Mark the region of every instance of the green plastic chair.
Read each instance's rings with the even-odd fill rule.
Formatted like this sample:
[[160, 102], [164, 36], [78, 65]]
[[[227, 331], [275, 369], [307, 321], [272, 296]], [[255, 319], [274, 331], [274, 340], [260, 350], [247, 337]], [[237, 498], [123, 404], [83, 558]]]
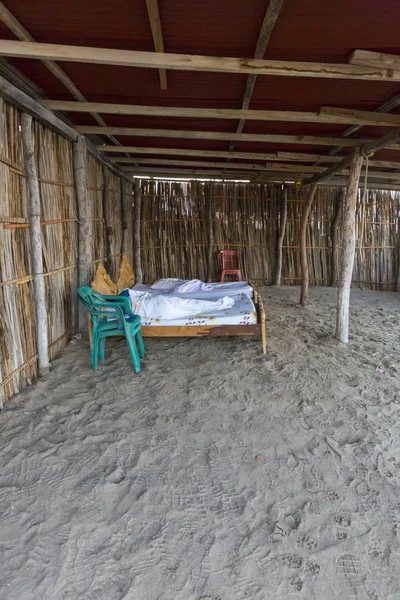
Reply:
[[136, 373], [140, 372], [140, 360], [137, 348], [138, 344], [141, 358], [145, 357], [145, 350], [143, 340], [141, 333], [141, 317], [132, 312], [131, 304], [128, 297], [121, 296], [103, 295], [94, 291], [90, 286], [82, 286], [78, 288], [79, 298], [84, 307], [90, 315], [93, 324], [92, 343], [92, 366], [95, 371], [98, 367], [98, 360], [104, 360], [105, 352], [105, 342], [106, 338], [118, 335], [125, 335]]

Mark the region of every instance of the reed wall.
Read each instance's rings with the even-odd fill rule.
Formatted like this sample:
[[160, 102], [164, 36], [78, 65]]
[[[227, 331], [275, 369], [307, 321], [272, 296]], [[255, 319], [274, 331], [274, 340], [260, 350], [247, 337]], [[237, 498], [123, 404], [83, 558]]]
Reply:
[[[239, 251], [243, 276], [259, 284], [272, 285], [276, 264], [276, 249], [281, 211], [281, 186], [232, 183], [175, 183], [160, 181], [142, 181], [143, 196], [141, 229], [142, 241], [142, 263], [145, 282], [151, 282], [160, 277], [206, 278], [206, 261], [208, 242], [207, 202], [211, 200], [214, 259], [213, 280], [218, 278], [217, 252], [225, 247]], [[353, 285], [381, 290], [394, 290], [397, 275], [398, 255], [400, 192], [368, 190], [363, 218], [362, 190], [359, 190], [356, 218], [357, 251], [353, 274]], [[344, 200], [343, 189], [336, 187], [318, 186], [310, 214], [307, 235], [307, 250], [311, 285], [331, 285], [332, 242], [332, 222], [336, 211]], [[291, 188], [288, 193], [288, 217], [283, 247], [282, 284], [299, 285], [301, 280], [299, 253], [299, 231], [302, 211], [308, 190], [301, 188]]]
[[[24, 166], [20, 130], [20, 114], [17, 109], [0, 99], [0, 405], [37, 376], [37, 360], [34, 305], [33, 300], [33, 278], [31, 273], [29, 225]], [[40, 186], [44, 273], [47, 296], [49, 348], [50, 360], [54, 357], [76, 331], [77, 317], [78, 212], [73, 169], [73, 143], [36, 122], [34, 126], [35, 157]], [[103, 166], [92, 157], [88, 156], [88, 183], [93, 212], [93, 274], [98, 264], [106, 260], [106, 242], [103, 200], [104, 193], [103, 176]], [[121, 219], [121, 179], [110, 171], [109, 182], [109, 196], [112, 212], [112, 275], [116, 280], [121, 254], [122, 224]], [[133, 253], [132, 219], [128, 219], [127, 251], [130, 261]], [[132, 199], [132, 186], [124, 184], [124, 193]]]

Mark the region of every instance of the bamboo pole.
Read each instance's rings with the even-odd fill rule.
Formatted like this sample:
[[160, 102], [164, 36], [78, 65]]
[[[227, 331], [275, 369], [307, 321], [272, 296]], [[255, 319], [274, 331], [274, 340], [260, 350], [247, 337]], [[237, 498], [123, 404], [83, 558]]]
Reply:
[[[92, 208], [88, 191], [87, 172], [87, 148], [84, 136], [79, 136], [78, 141], [74, 143], [73, 152], [74, 171], [77, 199], [79, 219], [79, 245], [78, 268], [78, 286], [90, 285], [92, 274], [92, 262], [93, 258], [92, 239], [93, 235]], [[84, 331], [88, 328], [86, 315], [82, 306], [80, 304], [78, 316], [78, 326], [80, 331]]]
[[141, 207], [142, 199], [139, 179], [135, 179], [134, 182], [134, 224], [133, 222], [134, 230], [133, 236], [134, 240], [134, 253], [135, 275], [135, 281], [138, 283], [142, 283], [143, 279], [143, 276], [141, 260]]
[[395, 290], [396, 292], [400, 292], [400, 218], [399, 216], [398, 223], [398, 231], [397, 252], [397, 274]]
[[287, 197], [287, 188], [283, 188], [282, 193], [281, 205], [280, 218], [280, 226], [279, 235], [277, 243], [276, 269], [274, 285], [280, 285], [281, 283], [282, 264], [283, 260], [282, 254], [283, 242], [286, 230], [288, 202]]
[[113, 233], [111, 208], [110, 203], [110, 192], [109, 188], [110, 184], [110, 174], [108, 168], [103, 165], [103, 192], [102, 196], [103, 212], [106, 228], [106, 269], [111, 278], [113, 275], [113, 257], [115, 253], [113, 250], [113, 243], [114, 237]]
[[308, 219], [312, 203], [313, 202], [316, 190], [316, 186], [315, 184], [310, 187], [307, 200], [304, 206], [300, 228], [300, 261], [302, 278], [301, 289], [300, 304], [304, 307], [307, 303], [308, 297], [309, 277], [309, 273], [307, 259], [307, 246], [306, 244]]
[[49, 371], [48, 336], [47, 311], [46, 293], [43, 272], [43, 252], [40, 220], [41, 216], [40, 195], [38, 178], [34, 155], [34, 150], [32, 132], [32, 117], [26, 113], [22, 113], [21, 124], [21, 129], [25, 169], [27, 177], [27, 194], [29, 211], [31, 251], [32, 265], [34, 288], [34, 300], [36, 319], [36, 338], [39, 367], [39, 376], [46, 375]]
[[336, 202], [334, 218], [333, 218], [331, 230], [332, 242], [331, 267], [331, 278], [330, 287], [337, 287], [338, 271], [338, 228], [342, 213], [343, 201], [343, 197], [345, 194], [345, 187], [340, 192], [337, 198]]
[[349, 315], [350, 289], [353, 269], [355, 250], [355, 217], [357, 197], [359, 181], [363, 159], [358, 147], [354, 152], [353, 161], [350, 166], [349, 178], [342, 225], [342, 239], [341, 270], [338, 289], [336, 329], [336, 337], [340, 342], [348, 343]]
[[212, 282], [213, 268], [213, 246], [214, 242], [213, 225], [213, 205], [211, 197], [211, 186], [206, 184], [205, 183], [204, 190], [205, 196], [206, 214], [207, 226], [208, 238], [207, 261], [207, 278], [208, 282]]

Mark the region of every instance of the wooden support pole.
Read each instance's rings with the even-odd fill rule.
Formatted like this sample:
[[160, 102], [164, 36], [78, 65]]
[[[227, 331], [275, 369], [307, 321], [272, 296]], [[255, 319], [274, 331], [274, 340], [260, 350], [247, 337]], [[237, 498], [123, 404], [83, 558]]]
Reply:
[[134, 219], [133, 224], [134, 228], [134, 232], [133, 236], [134, 240], [134, 263], [135, 279], [136, 283], [143, 283], [143, 275], [141, 261], [141, 206], [142, 198], [139, 179], [134, 179]]
[[114, 239], [112, 221], [113, 223], [112, 214], [112, 209], [110, 201], [110, 192], [109, 188], [110, 184], [110, 174], [107, 167], [103, 165], [103, 193], [102, 197], [103, 213], [106, 229], [106, 269], [111, 278], [113, 277], [113, 257], [115, 254], [113, 247], [113, 243]]
[[[395, 292], [400, 292], [400, 229], [398, 229], [399, 233], [398, 232], [397, 252], [397, 276]], [[398, 219], [399, 223], [399, 227], [400, 225], [400, 218]]]
[[34, 286], [34, 300], [36, 320], [36, 339], [39, 368], [39, 376], [45, 376], [49, 370], [47, 308], [46, 293], [43, 272], [43, 256], [41, 226], [41, 213], [39, 183], [35, 161], [32, 131], [32, 116], [22, 112], [21, 129], [25, 169], [27, 180], [27, 193], [30, 228], [31, 255]]
[[280, 214], [280, 225], [279, 234], [277, 242], [276, 270], [275, 276], [274, 285], [280, 285], [281, 283], [282, 264], [283, 260], [282, 253], [283, 242], [286, 230], [288, 202], [287, 197], [287, 188], [283, 188], [282, 191], [281, 207]]
[[120, 178], [120, 190], [121, 212], [122, 227], [121, 248], [121, 254], [127, 254], [128, 222], [128, 210], [126, 192], [125, 190], [126, 186], [126, 182]]
[[[73, 159], [76, 190], [79, 220], [79, 245], [78, 268], [78, 286], [90, 285], [92, 277], [92, 262], [93, 258], [92, 239], [93, 235], [92, 214], [92, 207], [88, 190], [87, 173], [87, 148], [84, 136], [79, 136], [78, 141], [74, 144], [73, 151]], [[79, 305], [78, 322], [79, 330], [84, 331], [88, 329], [87, 319], [85, 311], [81, 305]]]
[[355, 250], [355, 216], [359, 181], [363, 159], [359, 149], [355, 149], [353, 160], [351, 164], [342, 225], [342, 244], [341, 271], [339, 281], [337, 303], [336, 332], [336, 337], [340, 342], [348, 343], [350, 289], [353, 269]]
[[205, 201], [206, 215], [207, 225], [208, 239], [207, 262], [207, 281], [211, 282], [213, 278], [213, 244], [214, 240], [213, 229], [213, 205], [211, 195], [211, 187], [209, 184], [205, 184], [204, 190], [205, 194]]
[[332, 244], [331, 265], [331, 276], [330, 287], [337, 287], [338, 273], [338, 229], [342, 213], [343, 203], [345, 192], [345, 188], [342, 188], [339, 192], [336, 202], [334, 218], [333, 219], [331, 229]]
[[307, 246], [306, 242], [307, 238], [307, 229], [308, 219], [312, 203], [313, 202], [316, 190], [316, 186], [315, 184], [310, 187], [307, 200], [304, 206], [303, 211], [300, 229], [300, 259], [302, 280], [301, 289], [300, 304], [304, 307], [307, 303], [308, 298], [309, 276], [307, 257]]

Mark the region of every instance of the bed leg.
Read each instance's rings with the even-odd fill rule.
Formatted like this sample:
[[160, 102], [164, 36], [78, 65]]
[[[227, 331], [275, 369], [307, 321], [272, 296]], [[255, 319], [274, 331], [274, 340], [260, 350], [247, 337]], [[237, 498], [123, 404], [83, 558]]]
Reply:
[[262, 348], [263, 354], [264, 356], [267, 352], [267, 351], [266, 332], [265, 321], [263, 318], [262, 323], [262, 328], [261, 326], [262, 335]]

